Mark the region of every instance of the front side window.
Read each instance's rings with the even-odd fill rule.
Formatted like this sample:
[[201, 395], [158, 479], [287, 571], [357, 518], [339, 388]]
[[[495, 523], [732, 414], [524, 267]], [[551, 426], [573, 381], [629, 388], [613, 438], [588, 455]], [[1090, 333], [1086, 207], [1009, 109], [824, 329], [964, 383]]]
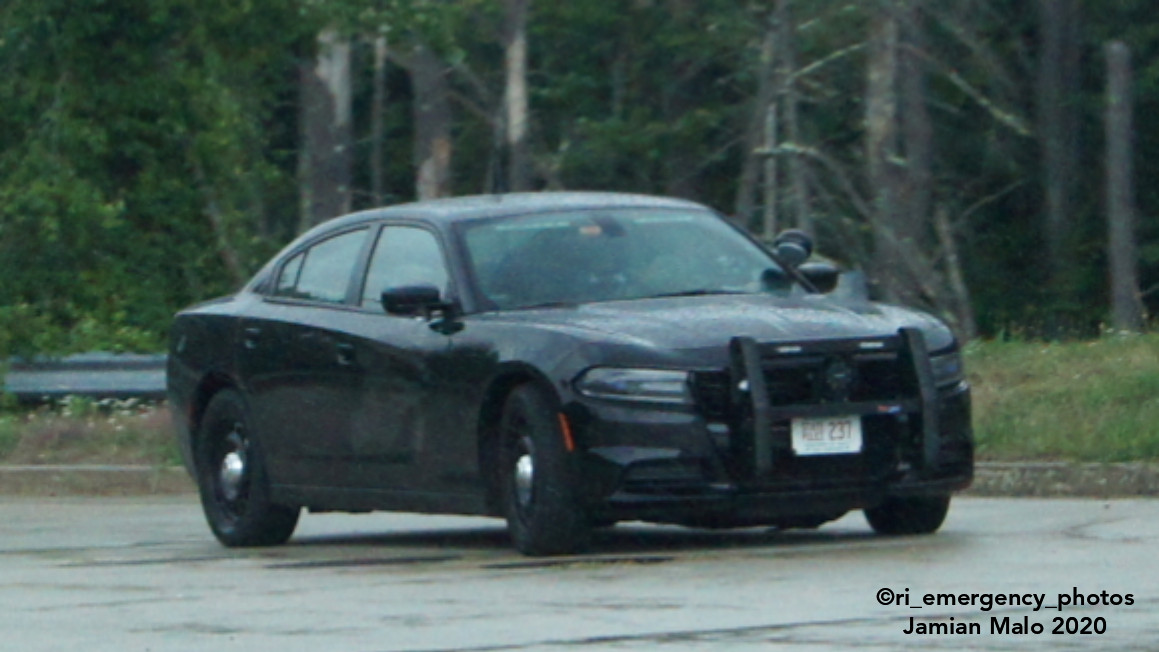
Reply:
[[360, 229], [327, 239], [294, 256], [283, 265], [278, 277], [275, 294], [279, 296], [331, 303], [341, 303], [345, 300], [352, 272], [367, 235], [367, 229]]
[[415, 227], [388, 226], [382, 229], [372, 255], [363, 289], [362, 306], [367, 307], [377, 307], [381, 299], [381, 294], [384, 290], [409, 286], [430, 285], [437, 288], [445, 295], [448, 282], [448, 276], [440, 245], [435, 235], [427, 230]]

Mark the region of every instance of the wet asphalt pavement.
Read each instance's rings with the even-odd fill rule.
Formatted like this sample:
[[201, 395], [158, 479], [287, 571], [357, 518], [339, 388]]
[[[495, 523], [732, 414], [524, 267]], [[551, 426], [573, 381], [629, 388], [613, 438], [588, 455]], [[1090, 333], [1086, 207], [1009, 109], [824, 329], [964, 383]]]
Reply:
[[970, 649], [1159, 650], [1159, 500], [957, 499], [943, 531], [929, 538], [874, 537], [858, 513], [814, 531], [698, 531], [627, 523], [599, 534], [593, 555], [533, 560], [514, 553], [498, 520], [402, 515], [305, 515], [290, 545], [262, 550], [227, 550], [217, 545], [205, 527], [194, 496], [130, 498], [0, 498], [0, 650], [230, 650], [290, 652], [300, 650], [386, 651], [391, 650], [827, 650]]

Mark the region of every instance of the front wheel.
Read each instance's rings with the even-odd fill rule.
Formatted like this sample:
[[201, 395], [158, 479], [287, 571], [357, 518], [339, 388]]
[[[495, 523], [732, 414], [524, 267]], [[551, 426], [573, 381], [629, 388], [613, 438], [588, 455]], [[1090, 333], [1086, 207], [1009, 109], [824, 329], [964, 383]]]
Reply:
[[947, 515], [951, 499], [949, 495], [933, 496], [889, 497], [879, 506], [865, 510], [866, 519], [875, 532], [888, 535], [929, 534], [939, 529]]
[[290, 539], [299, 518], [300, 508], [272, 504], [261, 446], [251, 429], [244, 400], [235, 390], [224, 390], [213, 397], [207, 408], [200, 428], [196, 448], [197, 479], [202, 506], [208, 523], [215, 536], [222, 544], [233, 547], [279, 545]]
[[502, 414], [499, 458], [502, 465], [502, 502], [513, 544], [523, 554], [533, 556], [566, 554], [584, 551], [590, 543], [592, 524], [580, 504], [570, 471], [568, 456], [558, 415], [542, 392], [533, 386], [525, 385], [515, 389], [508, 397]]

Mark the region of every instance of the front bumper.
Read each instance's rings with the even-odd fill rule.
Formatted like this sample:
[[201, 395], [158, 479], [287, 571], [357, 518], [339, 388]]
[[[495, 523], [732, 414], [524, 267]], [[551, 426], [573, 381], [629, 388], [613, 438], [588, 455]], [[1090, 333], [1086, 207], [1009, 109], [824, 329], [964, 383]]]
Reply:
[[[706, 408], [704, 400], [693, 406], [649, 406], [581, 399], [564, 409], [576, 430], [580, 453], [576, 458], [576, 476], [593, 517], [599, 520], [641, 520], [695, 524], [808, 524], [834, 518], [852, 509], [875, 507], [889, 496], [944, 495], [969, 486], [973, 476], [973, 439], [970, 421], [970, 388], [964, 381], [941, 389], [933, 386], [924, 349], [907, 353], [913, 345], [902, 338], [897, 342], [900, 364], [913, 371], [909, 380], [898, 384], [914, 391], [885, 400], [854, 400], [778, 405], [759, 400], [770, 395], [758, 387], [760, 397], [744, 397], [727, 407]], [[792, 450], [788, 424], [791, 417], [849, 413], [861, 414], [863, 443], [861, 453], [798, 457]], [[741, 363], [756, 350], [746, 345], [736, 356]], [[730, 385], [747, 372], [733, 370]]]

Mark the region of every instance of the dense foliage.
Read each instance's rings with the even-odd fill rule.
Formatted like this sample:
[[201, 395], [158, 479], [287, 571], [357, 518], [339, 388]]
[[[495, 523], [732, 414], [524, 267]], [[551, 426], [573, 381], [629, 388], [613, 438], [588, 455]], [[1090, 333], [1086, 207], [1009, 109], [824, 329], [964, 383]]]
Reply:
[[[336, 29], [353, 44], [354, 208], [415, 197], [413, 85], [407, 58], [419, 44], [431, 47], [445, 68], [453, 110], [453, 192], [461, 194], [496, 189], [496, 120], [504, 91], [503, 0], [361, 0], [6, 0], [0, 11], [0, 352], [157, 347], [174, 309], [227, 291], [300, 228], [301, 68], [312, 65], [322, 29]], [[920, 17], [921, 35], [906, 41], [908, 55], [921, 62], [932, 152], [929, 214], [946, 213], [981, 333], [1094, 333], [1108, 314], [1102, 151], [1105, 41], [1122, 38], [1135, 52], [1137, 179], [1154, 176], [1159, 127], [1159, 23], [1145, 0], [962, 1], [883, 0], [865, 3], [791, 1], [794, 91], [801, 113], [797, 149], [805, 149], [809, 213], [827, 254], [872, 272], [874, 243], [864, 206], [873, 198], [865, 151], [868, 36], [879, 11], [905, 11]], [[610, 189], [685, 195], [733, 214], [761, 77], [763, 42], [780, 1], [615, 0], [603, 3], [532, 2], [528, 26], [531, 153], [538, 187]], [[1069, 146], [1078, 166], [1071, 178], [1064, 274], [1052, 274], [1043, 252], [1047, 238], [1041, 94], [1035, 90], [1043, 63], [1045, 9], [1053, 2], [1071, 2], [1080, 14], [1067, 38], [1077, 53], [1077, 75], [1063, 99], [1074, 126]], [[1143, 183], [1137, 191], [1143, 291], [1159, 284], [1159, 188]], [[379, 116], [386, 166], [371, 180], [374, 37], [385, 37], [392, 55], [385, 71], [387, 109]], [[930, 264], [942, 274], [948, 252], [937, 250]], [[736, 216], [755, 227], [760, 215]]]

